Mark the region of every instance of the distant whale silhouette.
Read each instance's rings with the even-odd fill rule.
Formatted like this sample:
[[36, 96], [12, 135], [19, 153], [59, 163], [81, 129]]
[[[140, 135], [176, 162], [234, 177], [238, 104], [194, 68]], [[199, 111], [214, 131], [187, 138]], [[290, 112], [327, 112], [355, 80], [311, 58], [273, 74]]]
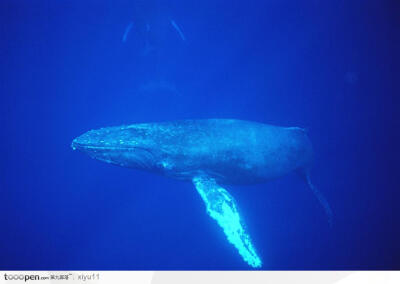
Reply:
[[310, 140], [303, 129], [296, 127], [280, 127], [247, 121], [230, 119], [207, 119], [205, 120], [187, 120], [157, 123], [146, 123], [115, 127], [108, 127], [90, 131], [73, 140], [71, 148], [83, 151], [93, 158], [110, 163], [125, 167], [141, 169], [183, 180], [191, 180], [205, 203], [208, 214], [219, 223], [228, 239], [238, 250], [243, 259], [253, 267], [261, 267], [262, 261], [256, 252], [238, 211], [238, 207], [235, 200], [220, 184], [235, 185], [255, 184], [284, 175], [292, 171], [296, 171], [302, 175], [323, 206], [331, 222], [332, 212], [326, 200], [311, 183], [309, 176], [309, 170], [312, 160], [313, 152]]

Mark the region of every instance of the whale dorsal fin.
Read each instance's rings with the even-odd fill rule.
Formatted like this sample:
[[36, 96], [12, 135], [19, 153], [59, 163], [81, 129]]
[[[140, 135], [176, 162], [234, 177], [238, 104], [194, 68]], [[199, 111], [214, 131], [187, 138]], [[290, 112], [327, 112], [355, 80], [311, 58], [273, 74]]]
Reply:
[[233, 244], [238, 250], [243, 259], [252, 267], [261, 267], [262, 262], [255, 251], [250, 238], [246, 231], [242, 220], [237, 208], [236, 202], [233, 197], [223, 188], [218, 185], [214, 179], [207, 176], [198, 176], [193, 178], [193, 182], [196, 188], [206, 205], [207, 212], [212, 218], [216, 220], [219, 225], [223, 230], [229, 242]]

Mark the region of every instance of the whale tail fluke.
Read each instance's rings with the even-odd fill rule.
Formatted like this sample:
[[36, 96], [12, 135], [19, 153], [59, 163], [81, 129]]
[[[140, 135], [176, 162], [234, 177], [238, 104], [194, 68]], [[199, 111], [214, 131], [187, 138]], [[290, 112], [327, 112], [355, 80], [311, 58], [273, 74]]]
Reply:
[[330, 227], [334, 226], [333, 225], [333, 212], [328, 202], [323, 194], [315, 187], [311, 181], [310, 175], [308, 170], [302, 170], [301, 172], [300, 170], [300, 175], [304, 178], [306, 182], [316, 197], [322, 206], [328, 218], [328, 222]]

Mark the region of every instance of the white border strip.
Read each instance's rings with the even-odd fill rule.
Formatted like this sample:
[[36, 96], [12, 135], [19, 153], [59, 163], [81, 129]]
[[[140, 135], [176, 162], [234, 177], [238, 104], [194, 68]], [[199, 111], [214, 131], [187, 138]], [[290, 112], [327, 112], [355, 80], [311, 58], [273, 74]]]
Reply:
[[132, 284], [206, 284], [219, 284], [223, 283], [236, 284], [248, 283], [255, 284], [261, 283], [276, 284], [342, 284], [400, 284], [400, 271], [156, 271], [158, 272], [150, 271], [0, 271], [0, 283], [79, 283], [101, 284], [105, 283]]

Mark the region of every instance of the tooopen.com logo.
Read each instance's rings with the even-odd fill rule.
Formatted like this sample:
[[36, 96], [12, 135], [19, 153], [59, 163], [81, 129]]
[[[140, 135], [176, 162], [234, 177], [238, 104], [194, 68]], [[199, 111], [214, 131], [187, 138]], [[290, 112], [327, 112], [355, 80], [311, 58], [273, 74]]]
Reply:
[[40, 280], [40, 276], [38, 275], [33, 275], [15, 274], [4, 274], [5, 281], [6, 280], [24, 280], [25, 282], [29, 280]]

